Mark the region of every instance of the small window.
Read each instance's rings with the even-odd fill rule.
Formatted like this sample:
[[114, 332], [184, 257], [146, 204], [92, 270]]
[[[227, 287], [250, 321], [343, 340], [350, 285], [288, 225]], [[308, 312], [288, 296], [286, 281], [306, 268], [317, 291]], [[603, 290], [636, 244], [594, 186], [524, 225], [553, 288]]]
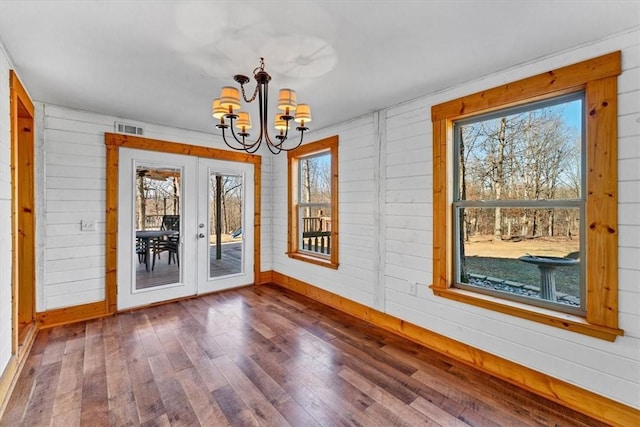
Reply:
[[585, 315], [583, 268], [585, 261], [582, 239], [585, 211], [583, 153], [583, 104], [584, 93], [575, 94], [454, 122], [454, 206], [455, 287], [580, 315]]
[[337, 169], [338, 155], [337, 151], [338, 137], [332, 137], [302, 146], [288, 153], [289, 177], [289, 217], [288, 256], [332, 268], [338, 268], [338, 182]]

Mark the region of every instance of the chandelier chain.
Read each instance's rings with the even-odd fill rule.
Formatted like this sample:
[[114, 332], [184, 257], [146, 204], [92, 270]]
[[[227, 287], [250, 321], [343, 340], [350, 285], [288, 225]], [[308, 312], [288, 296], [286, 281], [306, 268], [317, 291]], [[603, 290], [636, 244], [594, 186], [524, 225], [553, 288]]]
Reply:
[[257, 84], [253, 94], [251, 98], [249, 99], [247, 99], [244, 86], [245, 85], [241, 84], [241, 91], [245, 102], [250, 103], [254, 101], [255, 100], [259, 90], [259, 84]]

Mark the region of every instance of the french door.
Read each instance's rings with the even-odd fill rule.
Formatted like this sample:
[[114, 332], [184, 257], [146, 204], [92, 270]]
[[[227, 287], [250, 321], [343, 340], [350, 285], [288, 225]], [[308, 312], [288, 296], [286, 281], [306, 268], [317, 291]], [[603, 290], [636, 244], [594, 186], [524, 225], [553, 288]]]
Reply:
[[198, 222], [198, 293], [211, 292], [254, 283], [254, 253], [253, 248], [254, 212], [254, 168], [253, 164], [205, 159], [199, 159], [198, 169], [199, 173]]
[[120, 148], [119, 159], [118, 282], [118, 310], [250, 284], [253, 282], [253, 200], [254, 170], [252, 164], [198, 158], [190, 156], [124, 148]]

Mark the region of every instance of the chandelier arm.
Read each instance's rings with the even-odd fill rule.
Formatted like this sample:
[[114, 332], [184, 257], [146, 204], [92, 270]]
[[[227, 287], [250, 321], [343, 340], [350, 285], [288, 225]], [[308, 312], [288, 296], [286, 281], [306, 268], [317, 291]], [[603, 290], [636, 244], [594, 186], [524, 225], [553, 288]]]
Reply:
[[291, 151], [297, 148], [302, 144], [304, 136], [304, 130], [301, 130], [301, 135], [299, 140], [295, 146], [288, 148], [280, 147], [280, 150], [285, 151]]
[[[255, 146], [259, 146], [258, 140], [252, 144], [245, 144], [243, 136], [243, 141], [239, 140], [233, 130], [233, 125], [231, 117], [230, 119], [231, 125], [223, 126], [225, 127], [219, 126], [222, 130], [222, 134], [223, 140], [228, 147], [234, 150], [241, 151], [249, 152]], [[239, 148], [233, 145], [227, 140], [225, 130], [231, 126], [231, 133], [235, 140], [240, 146]], [[252, 152], [255, 152], [256, 149]]]
[[232, 116], [230, 119], [229, 117], [230, 123], [230, 127], [232, 136], [234, 137], [235, 141], [243, 147], [241, 149], [246, 151], [251, 149], [255, 146], [258, 145], [259, 147], [262, 137], [261, 135], [255, 142], [251, 143], [246, 143], [245, 141], [245, 137], [243, 136], [241, 141], [236, 134], [233, 129], [233, 122], [234, 118]]
[[279, 154], [282, 150], [277, 148], [272, 144], [267, 144], [268, 147], [270, 152], [275, 155]]
[[[236, 147], [230, 144], [227, 140], [225, 132], [225, 128], [222, 128], [222, 132], [223, 140], [228, 147], [234, 150], [240, 151], [244, 151], [246, 150], [242, 147]], [[233, 134], [233, 131], [232, 132]]]

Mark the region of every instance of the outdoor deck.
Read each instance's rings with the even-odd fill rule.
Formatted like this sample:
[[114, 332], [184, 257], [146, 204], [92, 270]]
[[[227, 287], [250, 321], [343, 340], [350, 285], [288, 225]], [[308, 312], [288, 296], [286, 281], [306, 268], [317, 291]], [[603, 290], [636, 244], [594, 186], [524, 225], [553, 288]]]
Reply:
[[[179, 266], [173, 262], [170, 264], [167, 263], [168, 254], [162, 253], [160, 260], [156, 259], [155, 267], [152, 271], [146, 272], [144, 263], [138, 263], [137, 255], [135, 259], [136, 271], [136, 289], [143, 289], [179, 282], [180, 278]], [[218, 277], [240, 273], [242, 260], [242, 242], [233, 242], [231, 243], [223, 243], [222, 248], [222, 259], [216, 260], [216, 249], [215, 245], [210, 245], [210, 277]]]

